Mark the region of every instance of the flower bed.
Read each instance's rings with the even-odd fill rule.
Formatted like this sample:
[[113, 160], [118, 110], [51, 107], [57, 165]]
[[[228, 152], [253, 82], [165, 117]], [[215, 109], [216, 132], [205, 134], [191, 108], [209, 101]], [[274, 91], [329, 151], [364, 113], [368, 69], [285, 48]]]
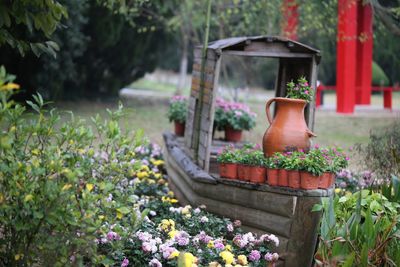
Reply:
[[[320, 148], [316, 146], [308, 152], [297, 151], [281, 153], [276, 153], [271, 157], [264, 157], [264, 154], [258, 146], [250, 145], [246, 145], [241, 149], [236, 149], [231, 146], [224, 148], [218, 155], [217, 160], [221, 167], [220, 176], [226, 178], [252, 182], [257, 183], [264, 183], [265, 181], [272, 186], [277, 186], [290, 187], [296, 189], [307, 189], [328, 188], [334, 184], [334, 175], [347, 166], [348, 159], [344, 154], [341, 149], [333, 147], [331, 148]], [[236, 175], [233, 169], [228, 175], [223, 171], [228, 165], [232, 166], [236, 166]]]
[[92, 119], [95, 129], [90, 128], [87, 122], [73, 117], [60, 124], [56, 110], [46, 111], [46, 104], [40, 95], [35, 95], [28, 103], [34, 113], [29, 112], [25, 107], [10, 100], [14, 89], [18, 89], [18, 85], [12, 83], [14, 77], [6, 74], [4, 68], [0, 68], [0, 157], [0, 209], [1, 227], [0, 266], [63, 266], [67, 265], [88, 266], [177, 266], [180, 260], [185, 266], [231, 264], [265, 266], [266, 262], [275, 262], [279, 256], [270, 250], [280, 243], [274, 235], [265, 235], [258, 237], [251, 233], [241, 233], [238, 222], [233, 223], [226, 219], [212, 215], [200, 208], [180, 207], [169, 189], [160, 147], [149, 143], [140, 131], [135, 134], [124, 134], [117, 121], [123, 114], [122, 107], [114, 112], [109, 111], [110, 119], [104, 120], [98, 116]]

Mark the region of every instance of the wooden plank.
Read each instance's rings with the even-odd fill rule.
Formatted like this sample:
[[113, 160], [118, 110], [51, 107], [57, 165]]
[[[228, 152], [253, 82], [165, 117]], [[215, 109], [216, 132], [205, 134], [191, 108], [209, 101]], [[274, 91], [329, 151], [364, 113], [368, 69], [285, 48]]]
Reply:
[[[215, 61], [216, 60], [218, 56], [215, 51], [216, 50], [208, 49], [207, 50], [207, 59]], [[197, 48], [195, 48], [194, 51], [193, 58], [201, 60], [202, 56], [202, 50]]]
[[312, 58], [312, 54], [305, 53], [301, 53], [289, 52], [290, 53], [283, 52], [279, 52], [259, 51], [242, 51], [228, 50], [224, 50], [223, 53], [225, 55], [246, 56], [257, 57], [261, 57], [282, 58]]
[[[206, 66], [204, 70], [204, 72], [209, 74], [213, 74], [215, 69], [214, 67], [216, 66], [213, 65], [209, 65], [211, 66]], [[192, 69], [192, 70], [201, 72], [201, 64], [198, 64], [194, 63]]]
[[317, 62], [316, 57], [313, 57], [313, 61], [312, 59], [310, 74], [311, 72], [310, 79], [310, 85], [314, 90], [314, 95], [313, 99], [309, 105], [309, 112], [307, 117], [306, 115], [307, 122], [309, 129], [313, 131], [314, 130], [315, 120], [315, 102], [316, 98], [317, 78], [318, 73], [317, 72]]
[[[207, 80], [204, 84], [204, 88], [211, 89], [213, 89], [213, 84], [214, 86], [213, 82], [207, 82]], [[194, 85], [200, 85], [200, 78], [192, 78], [192, 88], [193, 86]]]
[[269, 43], [265, 42], [253, 41], [251, 43], [244, 47], [244, 51], [249, 52], [261, 52], [280, 53], [288, 53], [292, 54], [286, 44], [287, 43], [279, 42]]
[[[214, 80], [214, 73], [205, 73], [205, 81], [208, 82], [213, 82]], [[192, 73], [192, 79], [195, 78], [199, 80], [200, 80], [201, 76], [201, 73], [196, 71], [197, 72]]]

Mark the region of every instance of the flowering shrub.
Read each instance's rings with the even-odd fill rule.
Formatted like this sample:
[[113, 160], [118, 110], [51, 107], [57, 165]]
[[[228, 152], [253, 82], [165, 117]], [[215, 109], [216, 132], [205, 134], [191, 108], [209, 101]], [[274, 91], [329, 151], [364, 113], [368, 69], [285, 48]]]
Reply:
[[173, 96], [170, 101], [168, 113], [167, 114], [169, 121], [175, 121], [180, 123], [184, 123], [186, 121], [187, 109], [187, 99], [185, 96], [181, 96], [177, 95], [178, 96]]
[[220, 130], [224, 129], [224, 127], [229, 126], [236, 130], [250, 130], [255, 127], [255, 122], [256, 114], [250, 111], [250, 108], [244, 104], [240, 103], [231, 102], [227, 102], [221, 99], [217, 99], [216, 104], [214, 123], [215, 127]]
[[236, 150], [235, 149], [232, 145], [228, 146], [227, 146], [220, 151], [219, 152], [217, 157], [217, 161], [220, 163], [236, 163], [238, 159], [238, 155]]
[[287, 98], [302, 99], [307, 101], [308, 102], [312, 101], [314, 94], [314, 90], [309, 86], [308, 81], [304, 78], [306, 77], [300, 77], [297, 81], [297, 83], [294, 83], [293, 80], [287, 84]]

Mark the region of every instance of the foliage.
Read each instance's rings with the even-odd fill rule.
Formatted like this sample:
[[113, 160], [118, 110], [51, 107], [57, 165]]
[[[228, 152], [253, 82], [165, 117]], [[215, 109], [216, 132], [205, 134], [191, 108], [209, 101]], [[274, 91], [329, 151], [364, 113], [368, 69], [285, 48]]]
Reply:
[[[44, 52], [48, 53], [55, 57], [56, 53], [59, 49], [58, 45], [49, 39], [52, 33], [56, 30], [62, 19], [68, 17], [66, 8], [58, 1], [50, 1], [33, 0], [29, 1], [3, 1], [0, 4], [0, 47], [6, 44], [15, 49], [22, 55], [31, 49], [37, 56]], [[36, 38], [32, 38], [32, 34], [36, 36]], [[24, 36], [30, 36], [25, 38]]]
[[168, 114], [167, 114], [169, 121], [175, 121], [180, 123], [184, 123], [186, 121], [187, 109], [187, 98], [183, 96], [173, 96], [171, 100], [169, 106]]
[[[15, 50], [3, 46], [0, 55], [0, 64], [6, 65], [9, 70], [21, 77], [20, 83], [25, 89], [25, 98], [38, 91], [46, 97], [54, 99], [74, 99], [82, 97], [98, 98], [111, 95], [116, 95], [119, 89], [148, 72], [153, 71], [159, 58], [159, 52], [165, 36], [163, 31], [159, 29], [139, 33], [137, 29], [130, 26], [126, 21], [124, 16], [98, 4], [94, 1], [67, 0], [61, 0], [62, 5], [69, 10], [69, 19], [62, 22], [64, 26], [58, 28], [50, 37], [57, 43], [60, 48], [56, 58], [44, 53], [40, 58], [28, 53], [23, 59]], [[139, 14], [135, 19], [136, 24], [146, 19]], [[33, 33], [33, 38], [38, 38], [37, 33]]]
[[229, 146], [227, 146], [224, 148], [218, 153], [217, 160], [220, 163], [237, 163], [238, 161], [238, 156], [237, 152], [233, 146], [231, 145]]
[[374, 61], [372, 63], [372, 85], [383, 86], [389, 86], [390, 84], [389, 78], [379, 65]]
[[287, 84], [287, 97], [289, 98], [306, 100], [306, 102], [308, 102], [312, 101], [314, 94], [314, 89], [309, 86], [308, 81], [304, 78], [306, 77], [300, 77], [297, 81], [297, 83], [294, 83], [293, 80]]
[[341, 197], [337, 196], [333, 199], [325, 201], [321, 204], [315, 205], [313, 211], [324, 211], [321, 223], [320, 232], [320, 240], [317, 252], [315, 256], [317, 266], [395, 266], [400, 260], [398, 251], [400, 251], [400, 239], [398, 235], [398, 228], [400, 225], [400, 216], [399, 218], [400, 205], [389, 201], [379, 193], [373, 193], [367, 190], [362, 190], [353, 194], [349, 193]]
[[399, 121], [395, 121], [394, 123], [384, 129], [376, 129], [371, 132], [369, 142], [366, 146], [358, 146], [358, 150], [361, 154], [368, 169], [375, 173], [379, 179], [389, 182], [391, 178], [391, 175], [400, 176], [400, 123]]
[[264, 166], [266, 165], [265, 158], [263, 151], [258, 149], [253, 149], [248, 155], [247, 164], [254, 166]]

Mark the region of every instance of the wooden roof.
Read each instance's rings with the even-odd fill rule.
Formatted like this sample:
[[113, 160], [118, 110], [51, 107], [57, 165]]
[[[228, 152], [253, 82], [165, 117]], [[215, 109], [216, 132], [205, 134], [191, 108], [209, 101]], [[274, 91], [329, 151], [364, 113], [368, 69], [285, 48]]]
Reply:
[[320, 59], [320, 51], [307, 45], [283, 37], [275, 36], [252, 36], [248, 37], [235, 37], [217, 40], [209, 43], [208, 49], [214, 50], [218, 53], [235, 55], [248, 56], [272, 57], [285, 58], [309, 58], [315, 56], [317, 57], [317, 63]]

